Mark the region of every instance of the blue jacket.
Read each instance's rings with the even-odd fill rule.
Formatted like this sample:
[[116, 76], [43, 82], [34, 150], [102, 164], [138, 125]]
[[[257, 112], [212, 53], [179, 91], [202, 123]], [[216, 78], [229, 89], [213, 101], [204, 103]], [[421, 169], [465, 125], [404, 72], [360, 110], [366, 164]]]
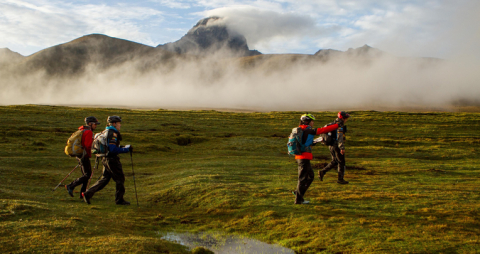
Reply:
[[121, 136], [120, 133], [115, 127], [111, 126], [107, 126], [106, 129], [107, 130], [113, 131], [113, 134], [109, 140], [107, 140], [108, 142], [109, 154], [110, 156], [114, 156], [123, 153], [128, 153], [129, 151], [129, 149], [128, 148], [120, 147]]

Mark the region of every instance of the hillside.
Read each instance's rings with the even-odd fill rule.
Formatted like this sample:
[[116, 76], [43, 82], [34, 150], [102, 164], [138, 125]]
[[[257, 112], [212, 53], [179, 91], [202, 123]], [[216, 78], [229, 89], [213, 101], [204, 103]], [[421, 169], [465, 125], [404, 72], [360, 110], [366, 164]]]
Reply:
[[61, 75], [59, 76], [81, 74], [86, 71], [88, 66], [91, 65], [93, 71], [101, 71], [116, 66], [127, 63], [132, 63], [132, 68], [143, 69], [154, 68], [171, 58], [176, 56], [176, 54], [145, 45], [130, 41], [111, 37], [99, 34], [91, 34], [79, 38], [72, 41], [45, 49], [27, 57], [20, 68], [28, 71], [45, 70], [48, 75]]

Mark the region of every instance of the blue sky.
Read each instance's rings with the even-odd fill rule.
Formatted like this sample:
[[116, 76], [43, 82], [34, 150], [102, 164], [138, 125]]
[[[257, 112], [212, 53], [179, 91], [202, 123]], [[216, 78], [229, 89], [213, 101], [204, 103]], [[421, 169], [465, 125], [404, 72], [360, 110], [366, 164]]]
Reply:
[[479, 57], [480, 29], [480, 0], [424, 0], [420, 1], [404, 0], [312, 0], [308, 1], [288, 0], [190, 0], [96, 1], [88, 0], [72, 1], [50, 0], [0, 0], [0, 48], [6, 47], [23, 55], [29, 55], [45, 48], [70, 41], [87, 34], [98, 33], [129, 40], [152, 46], [178, 40], [201, 18], [214, 15], [226, 17], [227, 24], [232, 28], [244, 34], [251, 49], [256, 49], [264, 53], [297, 53], [312, 54], [323, 48], [331, 48], [341, 50], [359, 47], [366, 44], [399, 56], [425, 56], [446, 58], [467, 55]]

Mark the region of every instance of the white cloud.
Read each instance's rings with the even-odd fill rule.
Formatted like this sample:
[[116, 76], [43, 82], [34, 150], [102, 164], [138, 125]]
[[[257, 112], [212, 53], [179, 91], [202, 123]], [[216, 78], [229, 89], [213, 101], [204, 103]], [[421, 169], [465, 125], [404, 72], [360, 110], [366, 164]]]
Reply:
[[150, 0], [151, 2], [158, 3], [163, 6], [174, 9], [188, 9], [192, 7], [192, 2], [194, 1], [185, 1], [167, 0]]
[[[349, 1], [335, 1], [339, 6], [335, 6], [330, 0], [321, 1], [309, 1], [309, 4], [303, 5], [302, 9], [315, 9], [318, 13], [317, 24], [326, 20], [341, 27], [339, 34], [333, 33], [329, 34], [327, 38], [317, 39], [318, 47], [325, 48], [334, 48], [342, 50], [367, 44], [400, 56], [429, 56], [450, 58], [460, 54], [461, 44], [468, 44], [470, 49], [468, 54], [478, 51], [479, 39], [479, 25], [480, 1], [461, 0], [453, 2], [437, 0], [427, 1], [384, 1], [362, 0], [353, 2]], [[323, 4], [327, 4], [330, 14], [326, 13], [319, 7]], [[479, 52], [475, 56], [480, 57]]]
[[35, 51], [80, 37], [86, 34], [99, 33], [152, 45], [154, 44], [149, 34], [142, 31], [142, 21], [153, 18], [162, 20], [162, 12], [151, 8], [131, 6], [126, 4], [119, 4], [112, 6], [101, 4], [86, 4], [80, 5], [55, 1], [47, 1], [12, 0], [8, 1], [0, 1], [0, 41], [0, 46], [6, 46], [27, 55]]
[[224, 17], [228, 27], [232, 30], [236, 31], [245, 36], [250, 48], [254, 48], [262, 50], [265, 49], [272, 52], [278, 52], [278, 47], [285, 49], [293, 49], [304, 48], [296, 42], [302, 41], [306, 37], [312, 37], [321, 35], [326, 33], [329, 28], [317, 26], [314, 19], [308, 16], [302, 15], [295, 13], [282, 13], [249, 6], [233, 6], [230, 7], [219, 8], [205, 12], [207, 16], [219, 16]]

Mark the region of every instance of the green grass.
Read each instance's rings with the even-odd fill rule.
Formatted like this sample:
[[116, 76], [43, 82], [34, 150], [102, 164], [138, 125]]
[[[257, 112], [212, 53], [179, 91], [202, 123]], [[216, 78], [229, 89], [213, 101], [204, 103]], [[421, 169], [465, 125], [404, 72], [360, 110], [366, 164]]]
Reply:
[[[294, 205], [294, 196], [289, 192], [296, 187], [297, 169], [295, 161], [286, 154], [287, 135], [298, 122], [300, 112], [234, 113], [211, 111], [187, 111], [106, 109], [27, 105], [0, 107], [0, 245], [5, 253], [57, 252], [66, 253], [88, 252], [109, 253], [192, 253], [183, 246], [162, 240], [158, 233], [172, 230], [213, 231], [244, 235], [271, 243], [276, 243], [302, 253], [480, 253], [480, 202], [479, 185], [480, 113], [418, 113], [353, 111], [347, 135], [347, 185], [336, 184], [336, 172], [330, 171], [321, 183], [317, 177], [305, 196], [310, 205]], [[127, 207], [114, 205], [114, 181], [93, 197], [90, 207], [78, 198], [79, 186], [75, 191], [75, 198], [71, 198], [63, 188], [51, 191], [76, 164], [75, 160], [65, 155], [63, 151], [67, 139], [88, 115], [95, 115], [103, 124], [108, 115], [120, 115], [124, 121], [122, 126], [123, 144], [131, 144], [136, 148], [133, 156], [140, 207], [136, 207], [130, 157], [125, 153], [121, 158], [126, 176], [126, 197], [133, 205]], [[317, 168], [330, 160], [326, 146], [314, 147], [315, 158], [312, 162]], [[315, 112], [317, 126], [322, 126], [335, 118], [334, 112]], [[69, 183], [81, 173], [77, 170], [64, 182]], [[94, 179], [99, 176], [100, 171], [95, 171]]]

